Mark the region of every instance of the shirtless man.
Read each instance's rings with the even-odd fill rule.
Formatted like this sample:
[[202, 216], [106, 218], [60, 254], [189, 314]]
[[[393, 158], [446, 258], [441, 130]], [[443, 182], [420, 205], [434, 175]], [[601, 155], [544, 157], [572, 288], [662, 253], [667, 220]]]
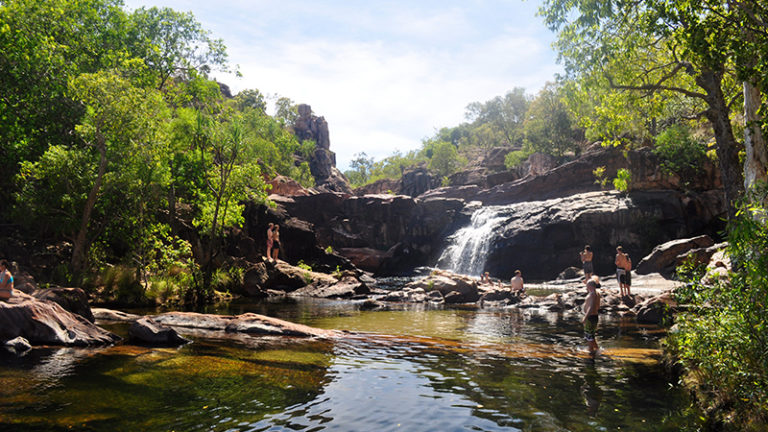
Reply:
[[584, 336], [587, 343], [590, 354], [595, 355], [599, 349], [595, 338], [599, 315], [600, 297], [596, 290], [601, 287], [598, 276], [593, 276], [586, 281], [587, 296], [583, 308], [584, 316], [582, 320], [584, 328]]
[[9, 264], [7, 260], [0, 260], [0, 301], [8, 301], [13, 293], [14, 284], [13, 277], [9, 269]]
[[515, 276], [510, 280], [511, 285], [511, 289], [513, 293], [519, 296], [525, 292], [524, 283], [520, 270], [515, 270]]
[[617, 269], [617, 277], [619, 284], [621, 297], [628, 296], [630, 295], [631, 278], [631, 270], [632, 266], [630, 257], [624, 252], [622, 246], [618, 246], [616, 249], [617, 252], [615, 262]]
[[271, 260], [272, 255], [273, 239], [273, 229], [274, 223], [269, 222], [267, 232], [267, 243], [266, 241], [267, 251], [266, 255], [268, 261]]
[[584, 282], [586, 283], [591, 277], [594, 272], [593, 267], [592, 258], [593, 260], [593, 253], [591, 249], [590, 245], [586, 245], [583, 251], [580, 252], [580, 258], [582, 262], [585, 277]]

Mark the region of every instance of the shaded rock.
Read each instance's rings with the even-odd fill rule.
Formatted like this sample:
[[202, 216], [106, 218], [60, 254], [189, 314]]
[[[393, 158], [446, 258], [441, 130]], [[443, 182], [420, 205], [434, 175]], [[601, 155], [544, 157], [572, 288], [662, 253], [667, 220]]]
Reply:
[[25, 298], [13, 297], [10, 303], [0, 302], [0, 340], [9, 340], [21, 336], [34, 345], [54, 345], [77, 346], [107, 345], [119, 341], [120, 337], [105, 330], [95, 325], [80, 315], [73, 314], [54, 302], [42, 301], [26, 296]]
[[37, 290], [38, 286], [33, 276], [27, 272], [20, 269], [18, 265], [15, 262], [11, 264], [11, 271], [13, 275], [14, 279], [14, 290], [17, 290], [27, 294], [31, 294]]
[[387, 194], [401, 194], [402, 183], [400, 180], [388, 179], [381, 179], [372, 183], [355, 188], [352, 192], [357, 196]]
[[498, 288], [493, 288], [482, 293], [480, 301], [503, 301], [510, 300], [513, 298], [519, 298], [508, 289]]
[[426, 168], [422, 167], [418, 168], [406, 170], [403, 174], [400, 180], [401, 184], [398, 193], [412, 197], [416, 197], [440, 184], [439, 179], [432, 177]]
[[637, 274], [646, 274], [653, 273], [672, 274], [677, 266], [682, 263], [681, 258], [694, 249], [709, 248], [715, 244], [714, 240], [708, 235], [703, 235], [695, 237], [673, 240], [657, 246], [646, 256], [638, 263], [635, 270]]
[[130, 340], [135, 343], [157, 346], [179, 346], [191, 341], [181, 336], [172, 328], [156, 322], [148, 317], [142, 317], [132, 322], [129, 331]]
[[650, 298], [641, 303], [635, 308], [636, 318], [637, 322], [644, 323], [660, 324], [670, 322], [678, 305], [673, 296], [669, 291], [664, 293]]
[[32, 348], [31, 344], [23, 337], [20, 336], [13, 339], [9, 340], [4, 343], [4, 347], [8, 350], [17, 355], [25, 353]]
[[584, 274], [583, 269], [576, 267], [568, 267], [560, 273], [559, 273], [556, 279], [559, 280], [565, 280], [579, 278], [579, 277], [583, 278]]
[[92, 323], [95, 319], [89, 305], [87, 296], [81, 288], [68, 288], [56, 287], [35, 291], [32, 295], [39, 300], [50, 301], [54, 302], [58, 304], [68, 311], [82, 316]]
[[382, 302], [370, 299], [368, 299], [360, 304], [360, 311], [380, 311], [389, 310], [389, 306]]

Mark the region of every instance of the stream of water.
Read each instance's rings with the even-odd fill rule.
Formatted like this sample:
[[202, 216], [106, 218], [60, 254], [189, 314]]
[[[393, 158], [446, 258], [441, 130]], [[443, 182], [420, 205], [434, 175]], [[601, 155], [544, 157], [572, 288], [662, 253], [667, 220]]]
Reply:
[[[257, 312], [323, 328], [344, 329], [352, 332], [336, 340], [268, 339], [244, 336], [223, 339], [186, 333], [194, 342], [179, 348], [153, 348], [122, 345], [101, 349], [37, 348], [24, 357], [0, 356], [0, 430], [17, 431], [578, 431], [676, 431], [696, 426], [697, 416], [688, 410], [689, 400], [660, 365], [659, 338], [665, 330], [621, 320], [603, 320], [598, 335], [603, 352], [594, 360], [584, 354], [581, 326], [577, 315], [550, 314], [540, 315], [519, 310], [433, 309], [413, 305], [390, 311], [360, 311], [353, 302], [305, 300], [276, 303], [234, 304], [219, 313]], [[111, 331], [125, 332], [123, 325], [112, 325]]]
[[442, 269], [449, 270], [455, 273], [476, 276], [480, 276], [483, 272], [492, 238], [498, 235], [498, 227], [509, 217], [502, 212], [500, 207], [488, 206], [479, 208], [472, 214], [470, 224], [461, 228], [449, 237], [449, 244], [438, 260], [437, 267]]

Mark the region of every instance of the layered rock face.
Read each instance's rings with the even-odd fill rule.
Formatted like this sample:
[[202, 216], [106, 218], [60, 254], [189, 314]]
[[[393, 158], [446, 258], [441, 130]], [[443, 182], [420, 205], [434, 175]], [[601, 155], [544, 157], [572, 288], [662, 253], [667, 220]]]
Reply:
[[684, 194], [678, 191], [636, 191], [626, 196], [613, 192], [592, 192], [549, 200], [524, 202], [499, 208], [498, 215], [503, 218], [497, 229], [497, 234], [490, 244], [485, 269], [495, 276], [505, 278], [511, 277], [515, 269], [521, 269], [528, 279], [554, 279], [561, 269], [580, 264], [578, 253], [586, 243], [593, 247], [595, 274], [604, 275], [614, 273], [615, 246], [622, 245], [636, 264], [658, 244], [702, 231], [714, 230], [725, 211], [725, 204], [720, 191], [711, 191], [698, 194]]
[[464, 217], [461, 213], [464, 204], [461, 200], [443, 199], [420, 200], [404, 196], [390, 195], [371, 195], [357, 197], [334, 193], [322, 193], [318, 195], [286, 197], [274, 197], [278, 208], [253, 207], [247, 215], [248, 234], [259, 237], [269, 222], [281, 222], [281, 238], [288, 260], [320, 258], [317, 251], [329, 246], [337, 253], [349, 259], [360, 268], [380, 273], [397, 273], [430, 263], [440, 251], [442, 238], [456, 228], [456, 224]]

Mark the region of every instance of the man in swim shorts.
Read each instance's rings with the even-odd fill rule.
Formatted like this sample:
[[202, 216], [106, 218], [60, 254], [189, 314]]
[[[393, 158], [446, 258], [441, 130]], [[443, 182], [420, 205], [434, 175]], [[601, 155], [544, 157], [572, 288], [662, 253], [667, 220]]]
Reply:
[[13, 276], [9, 270], [9, 266], [8, 261], [3, 259], [4, 260], [0, 260], [0, 301], [5, 301], [9, 300], [13, 293], [14, 284], [13, 283]]
[[584, 328], [584, 337], [587, 342], [590, 354], [593, 355], [598, 351], [598, 346], [596, 340], [596, 333], [598, 322], [600, 302], [600, 297], [596, 290], [600, 287], [598, 276], [593, 276], [586, 282], [587, 296], [583, 308], [584, 316], [582, 320]]
[[617, 252], [615, 262], [617, 269], [617, 277], [620, 289], [620, 295], [622, 298], [630, 295], [631, 278], [631, 270], [632, 266], [630, 257], [623, 250], [622, 246], [618, 246], [616, 249]]
[[515, 276], [510, 280], [512, 293], [519, 296], [525, 292], [524, 283], [520, 270], [515, 270]]
[[580, 252], [580, 258], [582, 262], [585, 278], [584, 280], [585, 282], [589, 280], [594, 272], [593, 267], [592, 258], [593, 260], [593, 253], [590, 245], [585, 245], [584, 250]]

